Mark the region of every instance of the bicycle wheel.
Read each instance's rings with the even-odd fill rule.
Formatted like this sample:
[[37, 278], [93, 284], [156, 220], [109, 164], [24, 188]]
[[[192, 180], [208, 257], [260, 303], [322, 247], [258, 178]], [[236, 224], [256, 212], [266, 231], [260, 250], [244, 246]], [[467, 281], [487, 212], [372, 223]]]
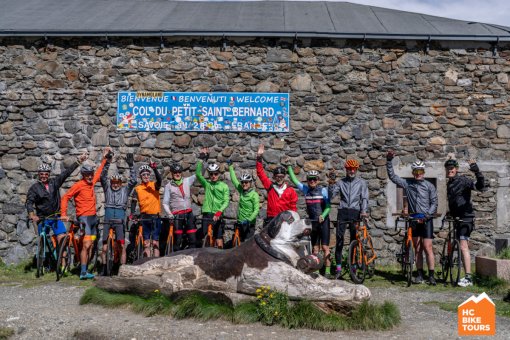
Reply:
[[453, 286], [457, 286], [463, 271], [462, 255], [459, 242], [456, 239], [452, 244], [452, 249], [449, 260], [450, 268], [450, 281]]
[[43, 275], [44, 275], [44, 271], [45, 253], [45, 237], [41, 234], [38, 239], [37, 248], [37, 252], [36, 256], [37, 262], [36, 260], [37, 265], [36, 270], [37, 268], [36, 275], [37, 279]]
[[365, 260], [363, 252], [363, 248], [361, 244], [356, 240], [351, 242], [349, 249], [349, 273], [351, 278], [354, 283], [359, 284], [363, 283], [365, 278], [366, 272], [366, 267]]
[[412, 280], [412, 275], [415, 256], [414, 247], [412, 243], [412, 241], [408, 241], [406, 247], [403, 260], [404, 274], [405, 277], [407, 282], [407, 287], [411, 286]]
[[57, 260], [56, 276], [56, 280], [59, 281], [64, 275], [68, 271], [72, 264], [74, 259], [74, 255], [70, 245], [69, 235], [67, 235], [62, 239]]
[[440, 256], [441, 274], [440, 278], [446, 285], [449, 276], [450, 266], [450, 259], [448, 253], [448, 247], [449, 241], [445, 240]]
[[375, 252], [373, 248], [372, 240], [370, 236], [368, 236], [366, 246], [364, 247], [366, 263], [366, 269], [368, 279], [373, 277], [375, 273], [376, 257]]
[[113, 245], [114, 240], [108, 237], [107, 241], [106, 260], [106, 276], [111, 276], [112, 274], [114, 262], [114, 255], [115, 257], [114, 250], [114, 243]]

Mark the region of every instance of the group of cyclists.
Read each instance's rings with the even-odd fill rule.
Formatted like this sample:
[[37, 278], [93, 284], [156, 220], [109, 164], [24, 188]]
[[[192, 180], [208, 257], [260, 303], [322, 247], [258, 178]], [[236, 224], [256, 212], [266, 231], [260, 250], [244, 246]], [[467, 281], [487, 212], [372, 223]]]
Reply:
[[[224, 213], [230, 202], [230, 188], [221, 178], [220, 166], [215, 162], [208, 163], [209, 151], [206, 147], [199, 150], [195, 174], [183, 178], [183, 166], [177, 162], [170, 165], [170, 178], [164, 189], [162, 205], [160, 195], [163, 179], [155, 162], [141, 165], [138, 169], [139, 185], [134, 166], [134, 154], [127, 154], [126, 161], [129, 167], [130, 177], [126, 184], [119, 173], [107, 175], [114, 156], [111, 147], [103, 150], [103, 159], [97, 169], [88, 164], [81, 165], [81, 178], [60, 198], [59, 189], [76, 168], [88, 158], [86, 154], [80, 155], [75, 163], [58, 175], [51, 178], [51, 167], [42, 163], [38, 169], [38, 181], [31, 186], [27, 195], [26, 208], [39, 234], [42, 229], [51, 229], [60, 240], [66, 231], [63, 221], [68, 221], [68, 201], [74, 200], [77, 220], [85, 227], [85, 237], [80, 255], [81, 261], [80, 279], [90, 279], [95, 276], [87, 271], [89, 250], [96, 236], [98, 221], [96, 206], [95, 184], [100, 180], [105, 196], [104, 224], [113, 219], [126, 221], [128, 202], [131, 196], [131, 219], [138, 214], [143, 228], [144, 252], [149, 255], [149, 246], [154, 249], [154, 256], [160, 256], [159, 240], [162, 227], [162, 217], [174, 220], [175, 250], [180, 250], [184, 243], [190, 248], [199, 247], [211, 224], [217, 248], [223, 248], [223, 235], [225, 226]], [[337, 180], [333, 171], [328, 174], [327, 186], [321, 184], [321, 173], [317, 170], [306, 171], [306, 183], [299, 182], [290, 164], [274, 167], [271, 179], [267, 175], [263, 161], [264, 145], [260, 145], [257, 152], [256, 165], [256, 174], [267, 194], [265, 225], [281, 212], [288, 210], [297, 211], [298, 196], [294, 188], [286, 181], [288, 175], [291, 181], [304, 196], [307, 214], [312, 226], [311, 241], [314, 253], [324, 252], [325, 261], [324, 276], [340, 279], [342, 271], [342, 254], [345, 230], [349, 228], [351, 240], [355, 238], [355, 221], [367, 218], [369, 213], [369, 192], [367, 182], [357, 175], [361, 163], [352, 158], [345, 161], [345, 177]], [[390, 180], [405, 190], [410, 215], [417, 214], [426, 216], [425, 223], [412, 223], [413, 241], [417, 254], [415, 283], [424, 282], [423, 253], [428, 267], [428, 282], [434, 285], [433, 223], [432, 218], [437, 211], [438, 201], [436, 187], [425, 179], [425, 164], [419, 160], [411, 164], [413, 179], [402, 179], [394, 173], [392, 162], [396, 152], [390, 150], [387, 154], [387, 172]], [[484, 190], [484, 178], [474, 160], [469, 160], [470, 169], [475, 173], [476, 181], [466, 176], [458, 175], [459, 162], [450, 158], [445, 164], [449, 213], [452, 217], [460, 217], [463, 222], [457, 226], [466, 275], [458, 284], [462, 286], [472, 285], [468, 241], [474, 226], [474, 212], [471, 200], [471, 190]], [[230, 178], [239, 195], [237, 222], [242, 243], [253, 236], [260, 206], [260, 199], [250, 172], [242, 172], [238, 180], [232, 162], [227, 160]], [[331, 201], [338, 194], [340, 198], [337, 215], [335, 255], [336, 267], [332, 274], [330, 247], [330, 219]], [[197, 179], [205, 191], [201, 209], [202, 219], [198, 227], [192, 209], [191, 189]], [[116, 240], [122, 249], [121, 264], [126, 263], [125, 224], [116, 224]], [[60, 216], [60, 220], [43, 220], [49, 216]], [[103, 230], [104, 243], [110, 230]]]

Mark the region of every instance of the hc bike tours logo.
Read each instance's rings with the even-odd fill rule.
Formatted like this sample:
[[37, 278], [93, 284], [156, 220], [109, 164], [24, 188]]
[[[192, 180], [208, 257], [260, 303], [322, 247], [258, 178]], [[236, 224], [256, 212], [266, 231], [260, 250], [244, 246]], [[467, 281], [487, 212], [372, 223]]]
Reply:
[[495, 335], [496, 329], [496, 312], [494, 303], [485, 292], [476, 297], [474, 295], [458, 306], [458, 336], [484, 335]]

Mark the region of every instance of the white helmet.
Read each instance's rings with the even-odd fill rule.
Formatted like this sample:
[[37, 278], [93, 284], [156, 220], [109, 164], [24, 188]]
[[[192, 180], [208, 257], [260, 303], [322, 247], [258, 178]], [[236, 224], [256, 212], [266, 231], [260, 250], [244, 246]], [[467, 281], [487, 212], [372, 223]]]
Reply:
[[123, 181], [123, 179], [121, 175], [117, 173], [113, 174], [110, 178], [111, 181]]
[[422, 169], [420, 170], [425, 170], [425, 166], [424, 162], [420, 160], [416, 160], [411, 166], [411, 169], [413, 170]]
[[319, 176], [319, 171], [315, 170], [311, 170], [307, 172], [307, 178], [318, 178]]
[[51, 167], [48, 165], [43, 163], [38, 166], [38, 172], [49, 172], [47, 173], [51, 172]]
[[240, 181], [242, 182], [253, 181], [253, 178], [251, 174], [247, 173], [242, 173], [240, 177]]
[[144, 164], [139, 167], [139, 174], [141, 174], [145, 172], [151, 172], [151, 169], [149, 165]]
[[207, 168], [207, 171], [212, 172], [218, 172], [219, 170], [219, 165], [215, 163], [211, 163], [213, 164], [209, 164]]

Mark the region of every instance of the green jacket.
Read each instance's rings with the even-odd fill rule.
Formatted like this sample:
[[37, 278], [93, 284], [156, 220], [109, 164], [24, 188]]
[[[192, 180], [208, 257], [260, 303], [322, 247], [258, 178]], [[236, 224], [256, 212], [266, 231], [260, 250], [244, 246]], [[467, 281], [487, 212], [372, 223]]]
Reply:
[[219, 212], [223, 213], [227, 207], [229, 203], [230, 199], [230, 193], [227, 184], [222, 181], [213, 182], [206, 180], [202, 174], [202, 169], [203, 165], [200, 159], [197, 164], [196, 171], [196, 175], [198, 180], [205, 189], [205, 198], [202, 207], [202, 213], [213, 213], [215, 214]]
[[234, 186], [240, 194], [238, 214], [237, 218], [239, 222], [248, 221], [251, 223], [255, 223], [257, 217], [259, 212], [259, 205], [260, 201], [258, 193], [252, 188], [248, 191], [244, 191], [241, 184], [236, 177], [234, 169], [230, 164], [229, 169], [231, 180]]

